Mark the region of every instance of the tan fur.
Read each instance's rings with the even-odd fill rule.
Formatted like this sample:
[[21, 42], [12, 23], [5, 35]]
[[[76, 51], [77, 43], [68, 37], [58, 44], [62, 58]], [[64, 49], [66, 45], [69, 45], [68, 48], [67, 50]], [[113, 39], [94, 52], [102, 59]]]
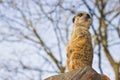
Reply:
[[79, 14], [75, 16], [73, 29], [69, 43], [67, 46], [66, 51], [67, 49], [67, 69], [70, 71], [75, 69], [82, 68], [86, 66], [92, 66], [93, 54], [93, 50], [91, 42], [91, 36], [89, 32], [89, 27], [92, 21], [91, 18], [87, 18], [87, 14], [88, 15], [86, 12], [82, 12], [82, 15], [83, 16], [79, 16], [81, 13], [79, 13]]
[[[87, 66], [91, 66], [92, 68], [93, 54], [93, 50], [92, 46], [91, 37], [89, 30], [90, 25], [92, 22], [91, 18], [87, 18], [87, 15], [89, 15], [85, 12], [81, 12], [81, 13], [77, 14], [74, 18], [74, 22], [73, 29], [72, 31], [70, 40], [66, 48], [67, 54], [67, 67], [68, 71], [74, 70], [75, 69], [82, 68]], [[101, 78], [104, 80], [110, 80], [106, 75], [100, 74]], [[80, 14], [82, 13], [82, 16]]]

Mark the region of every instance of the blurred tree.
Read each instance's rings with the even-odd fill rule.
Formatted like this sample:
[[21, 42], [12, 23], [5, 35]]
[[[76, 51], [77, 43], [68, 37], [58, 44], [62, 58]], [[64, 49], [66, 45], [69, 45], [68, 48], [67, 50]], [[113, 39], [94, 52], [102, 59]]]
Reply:
[[[75, 0], [77, 1], [69, 0], [28, 0], [3, 0], [5, 1], [0, 1], [0, 26], [0, 43], [7, 42], [11, 44], [11, 47], [13, 43], [18, 43], [14, 46], [21, 46], [21, 48], [24, 48], [25, 43], [26, 44], [36, 50], [33, 55], [37, 55], [40, 59], [39, 63], [35, 63], [40, 65], [38, 66], [33, 66], [33, 64], [29, 62], [27, 64], [22, 57], [27, 51], [27, 50], [23, 51], [22, 53], [20, 52], [16, 52], [16, 54], [20, 54], [22, 56], [20, 57], [17, 55], [14, 56], [17, 57], [17, 64], [19, 61], [19, 66], [10, 70], [9, 69], [11, 66], [8, 65], [9, 62], [3, 62], [2, 65], [0, 60], [0, 65], [5, 66], [1, 68], [3, 68], [7, 70], [5, 73], [9, 72], [13, 73], [22, 74], [22, 75], [27, 77], [28, 80], [35, 80], [34, 77], [28, 77], [27, 71], [23, 71], [25, 70], [32, 71], [37, 71], [38, 73], [39, 79], [43, 79], [44, 76], [48, 74], [63, 73], [65, 72], [65, 54], [66, 56], [65, 48], [69, 39], [70, 32], [72, 27], [72, 19], [73, 15], [74, 15], [80, 11], [88, 11], [91, 15], [93, 19], [93, 22], [91, 30], [94, 48], [94, 53], [97, 53], [98, 57], [99, 68], [101, 73], [103, 73], [102, 69], [107, 69], [108, 65], [104, 65], [107, 67], [101, 67], [103, 59], [102, 58], [101, 54], [105, 54], [105, 55], [110, 63], [115, 75], [115, 80], [120, 80], [120, 51], [119, 53], [120, 45], [120, 1], [118, 0], [80, 0]], [[4, 78], [3, 76], [3, 80], [8, 78], [14, 80], [15, 80], [14, 75], [9, 76]], [[29, 53], [29, 49], [28, 51], [28, 55], [24, 55], [25, 59], [29, 60], [28, 56], [32, 55], [30, 54]], [[22, 68], [22, 72], [18, 70]], [[22, 45], [19, 44], [22, 43]]]

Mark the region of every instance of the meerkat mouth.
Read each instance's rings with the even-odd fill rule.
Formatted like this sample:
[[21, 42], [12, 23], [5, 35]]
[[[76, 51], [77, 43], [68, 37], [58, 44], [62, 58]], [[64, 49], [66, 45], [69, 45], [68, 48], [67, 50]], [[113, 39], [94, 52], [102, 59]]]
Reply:
[[88, 18], [85, 18], [85, 21], [88, 21]]

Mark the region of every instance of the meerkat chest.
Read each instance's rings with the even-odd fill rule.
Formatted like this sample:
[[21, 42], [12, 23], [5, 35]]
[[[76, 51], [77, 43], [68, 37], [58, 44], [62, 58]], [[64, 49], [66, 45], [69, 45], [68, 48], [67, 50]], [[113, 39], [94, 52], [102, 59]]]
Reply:
[[80, 29], [73, 31], [71, 35], [71, 41], [82, 40], [80, 39], [85, 39], [89, 41], [91, 41], [91, 36], [88, 30], [83, 30]]

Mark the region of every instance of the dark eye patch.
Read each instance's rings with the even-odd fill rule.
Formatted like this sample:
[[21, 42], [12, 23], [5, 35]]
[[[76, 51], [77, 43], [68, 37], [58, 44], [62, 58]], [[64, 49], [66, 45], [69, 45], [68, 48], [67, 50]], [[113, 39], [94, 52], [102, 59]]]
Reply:
[[83, 13], [79, 13], [78, 16], [81, 17], [83, 16]]

